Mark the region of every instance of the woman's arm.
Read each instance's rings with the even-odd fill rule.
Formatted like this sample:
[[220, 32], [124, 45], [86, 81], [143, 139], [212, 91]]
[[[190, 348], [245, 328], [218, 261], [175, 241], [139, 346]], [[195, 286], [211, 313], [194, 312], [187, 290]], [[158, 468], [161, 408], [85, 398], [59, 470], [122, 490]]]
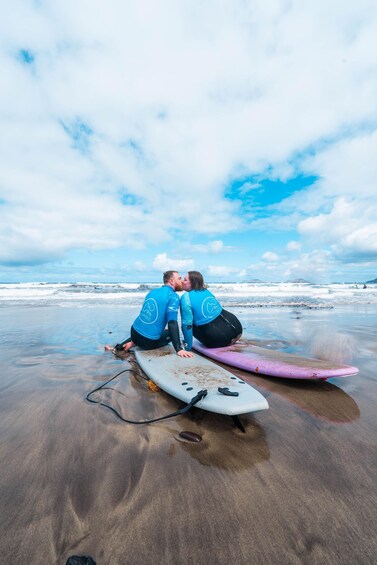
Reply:
[[193, 315], [190, 300], [188, 291], [182, 295], [180, 305], [182, 325], [182, 330], [184, 338], [186, 345], [186, 350], [190, 351], [192, 348], [193, 333], [192, 335]]

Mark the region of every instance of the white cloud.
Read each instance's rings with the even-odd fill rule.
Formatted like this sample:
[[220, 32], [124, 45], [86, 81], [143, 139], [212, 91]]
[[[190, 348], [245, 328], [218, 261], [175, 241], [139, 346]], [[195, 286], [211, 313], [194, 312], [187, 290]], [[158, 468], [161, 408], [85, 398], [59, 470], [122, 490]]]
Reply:
[[231, 251], [233, 247], [224, 245], [223, 241], [219, 240], [214, 240], [206, 243], [189, 245], [190, 250], [197, 253], [206, 253], [217, 254], [226, 251]]
[[137, 261], [134, 263], [134, 267], [137, 272], [144, 272], [146, 271], [148, 267], [147, 266], [144, 262], [140, 261]]
[[337, 259], [364, 261], [366, 256], [377, 258], [377, 204], [376, 200], [377, 182], [377, 165], [375, 157], [377, 153], [377, 131], [368, 133], [362, 132], [359, 136], [343, 140], [325, 149], [306, 163], [311, 170], [320, 171], [322, 178], [319, 188], [319, 192], [328, 203], [324, 212], [319, 209], [317, 214], [312, 214], [297, 225], [300, 233], [311, 241], [325, 245], [332, 249]]
[[246, 268], [248, 277], [257, 278], [265, 280], [282, 281], [303, 278], [312, 282], [328, 282], [330, 276], [337, 264], [331, 252], [326, 250], [315, 249], [308, 253], [302, 253], [293, 259], [290, 256], [282, 258], [279, 262], [262, 262], [251, 264]]
[[289, 241], [286, 247], [288, 251], [299, 251], [301, 248], [301, 243], [297, 241]]
[[247, 269], [243, 269], [241, 270], [236, 274], [237, 278], [241, 279], [247, 277], [248, 274]]
[[251, 191], [259, 189], [261, 186], [261, 184], [259, 183], [252, 183], [248, 181], [243, 184], [242, 185], [239, 189], [240, 196], [242, 197], [248, 193], [252, 192]]
[[225, 277], [236, 274], [239, 270], [239, 268], [235, 267], [228, 266], [210, 265], [209, 265], [206, 270], [208, 276], [217, 277]]
[[[275, 210], [282, 217], [261, 221], [258, 225], [291, 230], [298, 222], [303, 237], [323, 240], [340, 258], [375, 252], [375, 222], [376, 134], [366, 131], [366, 124], [375, 123], [377, 91], [375, 36], [377, 25], [377, 7], [373, 0], [345, 4], [341, 9], [324, 1], [292, 3], [283, 0], [218, 2], [213, 0], [203, 3], [143, 0], [137, 3], [93, 0], [90, 4], [59, 0], [52, 3], [22, 2], [1, 11], [0, 32], [2, 37], [0, 107], [1, 138], [0, 143], [0, 262], [17, 264], [58, 260], [72, 249], [109, 249], [124, 246], [140, 247], [186, 239], [200, 233], [213, 239], [231, 231], [240, 232], [249, 222], [241, 216], [238, 201], [224, 198], [224, 189], [232, 178], [266, 174], [286, 179], [301, 172], [317, 174], [322, 180], [307, 194], [296, 196]], [[198, 246], [197, 252], [219, 253], [227, 249], [218, 238]], [[248, 198], [257, 184], [245, 183], [240, 190], [241, 198]], [[340, 216], [341, 202], [349, 202], [344, 223]], [[309, 147], [314, 157], [302, 158]]]
[[330, 252], [321, 250], [315, 250], [309, 253], [302, 253], [297, 259], [285, 262], [284, 264], [285, 270], [284, 274], [286, 279], [304, 278], [312, 282], [319, 282], [323, 279], [328, 279], [328, 273], [333, 269], [334, 260]]
[[276, 262], [279, 258], [277, 254], [273, 252], [267, 251], [269, 252], [265, 252], [262, 256], [262, 260], [268, 262]]
[[171, 258], [167, 256], [167, 253], [159, 253], [155, 258], [153, 262], [153, 268], [158, 271], [175, 270], [179, 271], [190, 270], [194, 270], [194, 263], [193, 259], [185, 259]]
[[359, 199], [348, 200], [344, 198], [336, 199], [330, 212], [326, 214], [320, 214], [306, 219], [299, 223], [298, 228], [302, 234], [311, 240], [330, 248], [338, 259], [356, 260], [364, 261], [366, 257], [377, 259], [377, 210], [377, 206], [373, 199]]

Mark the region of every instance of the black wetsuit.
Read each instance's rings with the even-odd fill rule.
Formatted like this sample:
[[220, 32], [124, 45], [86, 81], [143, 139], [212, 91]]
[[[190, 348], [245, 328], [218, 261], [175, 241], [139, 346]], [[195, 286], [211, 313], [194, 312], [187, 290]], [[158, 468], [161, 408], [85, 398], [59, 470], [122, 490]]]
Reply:
[[221, 314], [211, 322], [199, 326], [193, 325], [193, 336], [207, 347], [211, 348], [224, 347], [236, 342], [242, 336], [242, 325], [236, 316], [230, 312], [223, 309], [222, 310]]

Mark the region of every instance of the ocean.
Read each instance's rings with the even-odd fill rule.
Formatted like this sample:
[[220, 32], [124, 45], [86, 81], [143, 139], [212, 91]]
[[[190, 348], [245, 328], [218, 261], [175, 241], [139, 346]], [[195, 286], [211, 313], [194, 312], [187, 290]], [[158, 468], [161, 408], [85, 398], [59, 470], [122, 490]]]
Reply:
[[[366, 288], [359, 284], [342, 284], [338, 283], [328, 284], [290, 283], [211, 283], [208, 288], [214, 293], [224, 307], [246, 306], [255, 308], [262, 307], [268, 308], [281, 307], [312, 309], [333, 308], [337, 306], [377, 304], [377, 285], [370, 285]], [[39, 304], [44, 303], [62, 306], [96, 306], [107, 305], [138, 306], [142, 304], [144, 298], [148, 291], [159, 286], [159, 283], [90, 283], [86, 282], [58, 283], [32, 282], [34, 283], [0, 283], [0, 303], [18, 303]]]

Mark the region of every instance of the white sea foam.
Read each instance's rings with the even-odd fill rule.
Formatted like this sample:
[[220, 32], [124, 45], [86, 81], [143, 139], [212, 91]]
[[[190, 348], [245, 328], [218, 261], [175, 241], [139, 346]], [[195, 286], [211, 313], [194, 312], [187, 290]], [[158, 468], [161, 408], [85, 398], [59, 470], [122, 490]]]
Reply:
[[[316, 308], [331, 308], [338, 305], [348, 305], [377, 304], [377, 285], [371, 285], [364, 289], [362, 285], [348, 284], [338, 284], [316, 285], [296, 283], [210, 283], [209, 288], [224, 306], [275, 307]], [[52, 303], [62, 305], [76, 304], [81, 306], [87, 304], [96, 305], [112, 303], [133, 306], [141, 304], [145, 296], [150, 289], [161, 286], [157, 283], [89, 283], [85, 282], [69, 283], [53, 283], [38, 282], [34, 283], [0, 283], [0, 303]]]

